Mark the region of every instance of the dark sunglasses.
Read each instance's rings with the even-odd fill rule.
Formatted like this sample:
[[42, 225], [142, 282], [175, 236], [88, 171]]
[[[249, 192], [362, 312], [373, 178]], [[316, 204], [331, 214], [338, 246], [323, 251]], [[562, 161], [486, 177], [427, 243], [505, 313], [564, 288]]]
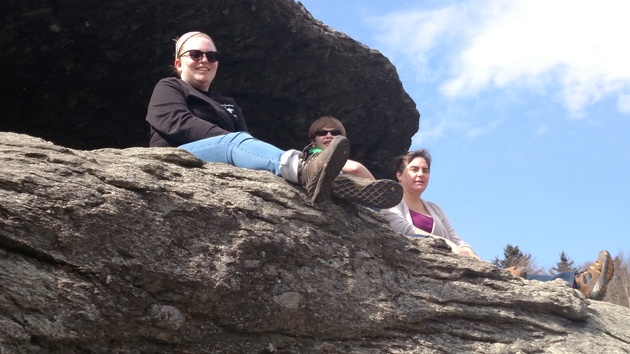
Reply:
[[315, 135], [321, 137], [325, 136], [329, 133], [333, 136], [335, 136], [342, 135], [342, 131], [337, 129], [333, 130], [319, 130], [315, 131]]
[[204, 52], [200, 50], [196, 50], [192, 49], [194, 50], [189, 50], [182, 53], [179, 57], [181, 57], [188, 53], [191, 59], [195, 61], [200, 61], [202, 58], [205, 53], [206, 58], [208, 62], [217, 62], [219, 53], [215, 51], [212, 51]]

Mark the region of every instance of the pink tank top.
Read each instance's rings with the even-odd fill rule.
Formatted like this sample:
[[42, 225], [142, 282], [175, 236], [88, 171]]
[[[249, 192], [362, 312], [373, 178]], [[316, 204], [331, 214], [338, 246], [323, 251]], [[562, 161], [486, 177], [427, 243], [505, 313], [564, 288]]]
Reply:
[[423, 230], [429, 233], [431, 233], [431, 232], [433, 228], [433, 218], [420, 213], [418, 213], [412, 210], [409, 210], [412, 220], [413, 223], [416, 228]]

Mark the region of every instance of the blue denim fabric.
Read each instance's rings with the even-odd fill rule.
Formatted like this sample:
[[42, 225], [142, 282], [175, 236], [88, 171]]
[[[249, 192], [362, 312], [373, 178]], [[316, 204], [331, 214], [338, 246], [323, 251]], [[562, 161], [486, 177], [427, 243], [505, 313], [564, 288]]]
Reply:
[[573, 287], [574, 286], [575, 272], [561, 272], [554, 275], [531, 274], [527, 274], [527, 275], [526, 279], [531, 280], [547, 281], [551, 281], [555, 279], [562, 279], [566, 281], [569, 285]]
[[285, 152], [272, 145], [264, 142], [253, 137], [249, 134], [244, 132], [234, 132], [223, 135], [204, 139], [182, 145], [178, 147], [186, 150], [204, 161], [224, 163], [239, 167], [257, 170], [266, 170], [280, 176], [280, 156]]

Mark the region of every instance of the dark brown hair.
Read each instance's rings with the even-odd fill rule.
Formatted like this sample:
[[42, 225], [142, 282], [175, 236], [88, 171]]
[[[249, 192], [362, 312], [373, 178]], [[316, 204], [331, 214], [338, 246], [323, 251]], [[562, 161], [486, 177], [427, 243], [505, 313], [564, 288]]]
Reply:
[[431, 155], [427, 149], [417, 149], [419, 150], [410, 151], [400, 156], [395, 159], [395, 166], [394, 177], [397, 181], [397, 174], [403, 172], [405, 168], [410, 162], [419, 157], [424, 158], [430, 171], [431, 165]]

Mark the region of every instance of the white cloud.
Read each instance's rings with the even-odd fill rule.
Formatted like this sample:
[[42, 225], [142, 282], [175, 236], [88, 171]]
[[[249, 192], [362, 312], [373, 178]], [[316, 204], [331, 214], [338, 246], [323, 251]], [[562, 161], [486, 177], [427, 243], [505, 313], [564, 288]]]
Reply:
[[466, 120], [462, 120], [460, 116], [453, 116], [447, 113], [439, 115], [436, 119], [425, 118], [421, 120], [421, 128], [412, 140], [412, 146], [420, 146], [427, 143], [439, 140], [452, 131], [459, 132], [471, 140], [488, 135], [495, 131], [501, 125], [501, 121], [497, 120], [482, 123]]
[[446, 119], [435, 122], [429, 119], [421, 119], [421, 128], [418, 132], [414, 137], [412, 142], [412, 146], [418, 146], [427, 141], [431, 141], [438, 140], [444, 136], [445, 132], [453, 128], [456, 124], [456, 122]]
[[442, 94], [450, 98], [476, 94], [483, 90], [495, 88], [520, 88], [544, 95], [555, 92], [555, 96], [573, 116], [580, 117], [588, 106], [608, 96], [616, 98], [620, 112], [630, 113], [629, 98], [624, 93], [630, 86], [630, 49], [625, 38], [630, 31], [630, 2], [623, 0], [602, 0], [597, 2], [582, 0], [555, 0], [551, 1], [533, 0], [476, 0], [454, 3], [437, 9], [399, 12], [387, 14], [377, 20], [383, 49], [416, 64], [416, 70], [423, 72], [443, 71]]
[[618, 97], [617, 106], [620, 112], [627, 113], [625, 114], [630, 114], [630, 95], [624, 94], [620, 94]]
[[500, 123], [499, 121], [493, 121], [481, 126], [474, 127], [468, 129], [467, 134], [468, 137], [473, 139], [478, 137], [487, 135], [496, 130]]

